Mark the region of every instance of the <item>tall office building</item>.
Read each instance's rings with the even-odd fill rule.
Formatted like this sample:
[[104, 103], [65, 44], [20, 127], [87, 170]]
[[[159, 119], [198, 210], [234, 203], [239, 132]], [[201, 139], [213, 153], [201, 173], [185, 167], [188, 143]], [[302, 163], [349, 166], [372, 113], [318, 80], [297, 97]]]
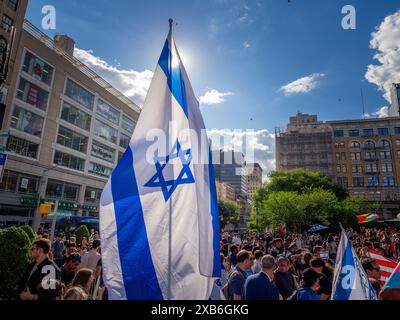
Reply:
[[26, 20], [23, 25], [21, 36], [16, 48], [15, 62], [11, 78], [2, 130], [10, 130], [10, 136], [3, 141], [8, 157], [0, 186], [0, 221], [30, 223], [34, 220], [38, 223], [37, 215], [38, 198], [48, 201], [61, 200], [58, 212], [62, 215], [97, 215], [100, 195], [112, 171], [128, 145], [141, 109], [84, 64], [73, 56], [74, 41], [66, 36], [59, 35], [51, 39]]
[[247, 175], [248, 195], [248, 196], [251, 201], [258, 188], [262, 186], [262, 173], [263, 171], [259, 163], [255, 163], [251, 164], [247, 164]]

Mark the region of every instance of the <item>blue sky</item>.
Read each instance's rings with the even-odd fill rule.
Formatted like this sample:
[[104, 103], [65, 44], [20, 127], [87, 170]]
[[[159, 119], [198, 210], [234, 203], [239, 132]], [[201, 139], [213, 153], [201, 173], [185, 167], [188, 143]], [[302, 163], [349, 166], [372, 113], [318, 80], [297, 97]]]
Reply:
[[[383, 96], [391, 81], [399, 81], [396, 70], [400, 67], [400, 15], [395, 14], [400, 8], [399, 1], [363, 0], [269, 0], [261, 1], [227, 0], [155, 1], [57, 0], [30, 0], [26, 17], [40, 28], [42, 16], [41, 9], [46, 4], [55, 5], [57, 16], [57, 30], [42, 30], [50, 35], [66, 34], [74, 39], [79, 50], [75, 53], [118, 88], [140, 104], [144, 97], [168, 30], [168, 18], [172, 16], [178, 24], [174, 29], [175, 40], [183, 58], [194, 90], [203, 103], [201, 109], [208, 129], [246, 129], [255, 129], [257, 142], [266, 147], [260, 147], [260, 160], [268, 171], [273, 165], [273, 134], [275, 127], [285, 127], [289, 117], [298, 111], [316, 114], [323, 120], [360, 118], [362, 114], [360, 88], [363, 88], [367, 116], [384, 116], [384, 108], [390, 104]], [[345, 30], [341, 28], [342, 6], [352, 4], [356, 10], [356, 30]], [[381, 49], [381, 62], [373, 57]], [[370, 47], [370, 41], [375, 38], [375, 48]], [[366, 74], [369, 65], [376, 65], [371, 70]], [[389, 21], [383, 23], [386, 16]], [[375, 36], [370, 34], [379, 31]]]

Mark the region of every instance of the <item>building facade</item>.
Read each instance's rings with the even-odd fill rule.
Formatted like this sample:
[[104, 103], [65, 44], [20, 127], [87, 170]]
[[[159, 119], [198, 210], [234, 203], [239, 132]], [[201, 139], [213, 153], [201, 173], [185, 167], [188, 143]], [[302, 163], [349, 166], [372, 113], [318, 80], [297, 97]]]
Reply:
[[[399, 213], [400, 209], [399, 203], [400, 199], [400, 117], [393, 117], [370, 119], [328, 121], [324, 123], [317, 122], [315, 116], [308, 118], [303, 116], [299, 119], [291, 121], [286, 132], [276, 136], [276, 164], [278, 170], [289, 170], [297, 168], [302, 168], [312, 171], [318, 171], [330, 177], [333, 183], [343, 186], [353, 196], [361, 196], [369, 201], [379, 203], [381, 212], [386, 218], [391, 218]], [[327, 161], [316, 163], [314, 158], [320, 156]], [[305, 120], [306, 129], [302, 124]]]
[[303, 168], [307, 171], [318, 171], [326, 175], [332, 179], [334, 178], [332, 150], [332, 132], [330, 126], [322, 122], [319, 122], [316, 115], [311, 115], [300, 113], [291, 118], [286, 130], [276, 129], [275, 134], [276, 166], [277, 170], [291, 170], [297, 168]]
[[255, 163], [251, 164], [247, 164], [247, 168], [249, 168], [249, 169], [247, 173], [248, 195], [249, 199], [252, 200], [258, 188], [262, 186], [262, 171], [263, 171], [259, 163]]
[[216, 187], [218, 200], [229, 200], [235, 202], [236, 200], [236, 195], [235, 188], [229, 183], [225, 182], [221, 182], [217, 180], [216, 183]]
[[380, 203], [384, 214], [390, 217], [399, 213], [400, 187], [400, 117], [390, 117], [385, 118], [356, 120], [328, 121], [327, 123], [332, 127], [333, 137], [333, 145], [335, 178], [335, 182], [349, 190], [350, 195], [363, 196], [368, 200]]
[[400, 116], [400, 83], [393, 83], [391, 87], [390, 93], [391, 95], [391, 105], [388, 111], [388, 115], [391, 116]]
[[38, 207], [39, 199], [49, 201], [62, 200], [59, 214], [86, 215], [97, 216], [100, 195], [110, 174], [128, 145], [140, 112], [140, 108], [73, 56], [74, 41], [66, 36], [57, 36], [54, 40], [48, 37], [29, 22], [25, 21], [17, 49], [7, 98], [2, 130], [9, 130], [10, 134], [5, 143], [8, 157], [0, 187], [0, 220], [27, 223], [39, 223]]

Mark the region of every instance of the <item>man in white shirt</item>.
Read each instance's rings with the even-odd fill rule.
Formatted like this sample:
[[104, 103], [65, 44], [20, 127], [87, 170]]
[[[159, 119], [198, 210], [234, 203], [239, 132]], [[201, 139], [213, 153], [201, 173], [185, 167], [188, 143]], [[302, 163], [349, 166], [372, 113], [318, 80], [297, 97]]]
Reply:
[[101, 254], [97, 251], [100, 246], [100, 240], [94, 240], [92, 246], [91, 250], [82, 256], [81, 263], [79, 267], [80, 269], [85, 268], [91, 269], [95, 273], [98, 262], [101, 257]]

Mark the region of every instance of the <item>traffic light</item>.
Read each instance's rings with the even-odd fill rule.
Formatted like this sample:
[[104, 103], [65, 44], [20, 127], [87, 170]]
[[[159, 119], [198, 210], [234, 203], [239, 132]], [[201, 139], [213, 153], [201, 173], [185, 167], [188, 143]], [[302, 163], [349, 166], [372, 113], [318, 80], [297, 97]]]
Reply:
[[39, 213], [40, 213], [42, 217], [47, 216], [51, 213], [51, 211], [53, 204], [51, 203], [42, 203], [41, 205], [40, 203], [39, 209]]

